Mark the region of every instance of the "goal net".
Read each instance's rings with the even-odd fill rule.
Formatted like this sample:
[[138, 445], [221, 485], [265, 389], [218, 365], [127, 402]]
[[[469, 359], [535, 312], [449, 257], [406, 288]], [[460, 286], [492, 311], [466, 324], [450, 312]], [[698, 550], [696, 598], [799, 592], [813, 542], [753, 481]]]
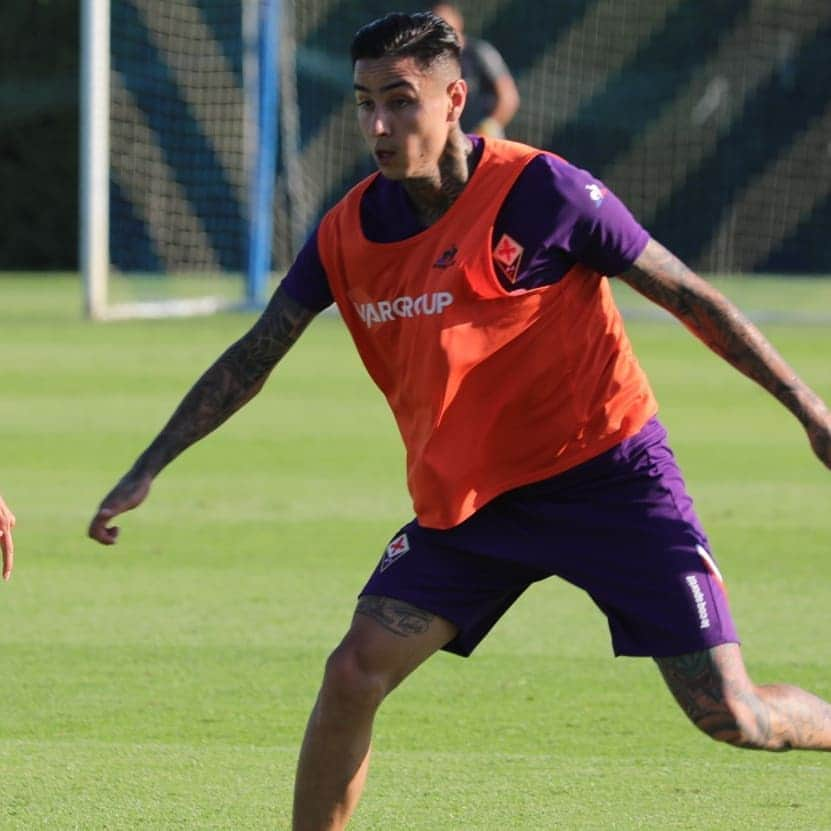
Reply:
[[[585, 0], [457, 0], [469, 35], [486, 39], [498, 48], [517, 81], [521, 106], [507, 136], [554, 151], [602, 179], [621, 196], [648, 231], [694, 267], [707, 273], [831, 273], [831, 56], [831, 3], [825, 0]], [[297, 0], [294, 10], [303, 192], [298, 206], [307, 227], [360, 176], [371, 170], [355, 121], [347, 50], [357, 27], [390, 10], [417, 11], [430, 4], [405, 0], [392, 4], [372, 0]]]
[[[326, 209], [373, 167], [357, 127], [348, 54], [351, 37], [362, 24], [391, 10], [387, 0], [85, 0], [86, 5], [105, 6], [112, 23], [105, 54], [89, 50], [83, 74], [108, 79], [105, 120], [85, 98], [85, 151], [90, 185], [85, 192], [82, 255], [86, 273], [106, 273], [105, 280], [88, 281], [88, 305], [98, 317], [173, 307], [186, 296], [188, 308], [209, 311], [246, 297], [252, 305], [261, 302], [269, 271], [283, 271]], [[652, 234], [698, 270], [713, 274], [831, 274], [831, 15], [829, 0], [626, 0], [566, 0], [552, 4], [524, 0], [458, 0], [468, 36], [485, 38], [499, 49], [515, 77], [522, 103], [507, 136], [553, 151], [586, 168], [613, 188]], [[422, 11], [428, 3], [399, 0], [400, 11]], [[145, 299], [168, 294], [165, 304], [134, 305], [143, 292]], [[85, 31], [101, 19], [92, 13]], [[103, 172], [92, 162], [106, 158]]]
[[218, 309], [261, 302], [269, 274], [276, 136], [277, 76], [276, 56], [277, 4], [260, 0], [86, 0], [84, 10], [82, 181], [82, 258], [88, 313], [96, 318], [210, 313]]

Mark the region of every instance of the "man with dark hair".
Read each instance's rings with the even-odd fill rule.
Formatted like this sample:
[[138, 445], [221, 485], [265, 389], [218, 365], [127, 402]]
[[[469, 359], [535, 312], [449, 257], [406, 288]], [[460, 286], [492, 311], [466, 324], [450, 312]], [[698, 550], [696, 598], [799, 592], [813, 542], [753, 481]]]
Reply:
[[468, 136], [459, 128], [467, 88], [460, 76], [459, 43], [450, 26], [431, 13], [389, 15], [359, 30], [352, 44], [354, 91], [360, 126], [380, 172], [359, 183], [321, 221], [259, 320], [208, 369], [183, 400], [168, 423], [102, 503], [91, 523], [90, 536], [107, 545], [117, 540], [111, 518], [142, 503], [161, 468], [252, 398], [316, 313], [335, 300], [369, 373], [389, 400], [407, 450], [408, 483], [417, 517], [394, 534], [361, 594], [348, 632], [329, 658], [301, 751], [295, 791], [294, 831], [344, 829], [358, 801], [367, 772], [374, 715], [387, 694], [439, 648], [467, 656], [530, 583], [555, 574], [586, 590], [608, 617], [615, 654], [651, 656], [687, 716], [706, 734], [739, 747], [831, 750], [831, 705], [800, 689], [785, 685], [756, 686], [746, 673], [719, 571], [656, 414], [655, 398], [628, 342], [605, 275], [615, 275], [677, 317], [710, 348], [777, 398], [802, 423], [817, 457], [831, 468], [831, 412], [730, 302], [648, 235], [604, 184], [552, 154], [519, 144]]
[[461, 73], [467, 85], [467, 99], [461, 121], [463, 131], [494, 138], [505, 138], [505, 129], [514, 117], [519, 107], [520, 97], [512, 75], [501, 54], [489, 41], [466, 34], [464, 17], [458, 6], [451, 3], [437, 3], [432, 8], [433, 13], [445, 20], [456, 32], [462, 46], [461, 59]]

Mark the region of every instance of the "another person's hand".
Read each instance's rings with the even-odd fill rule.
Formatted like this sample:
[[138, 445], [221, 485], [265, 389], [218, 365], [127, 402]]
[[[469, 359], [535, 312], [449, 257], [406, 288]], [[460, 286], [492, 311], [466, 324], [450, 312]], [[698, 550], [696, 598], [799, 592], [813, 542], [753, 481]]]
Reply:
[[148, 475], [136, 475], [131, 472], [124, 476], [103, 500], [89, 526], [88, 533], [91, 538], [105, 545], [111, 545], [116, 542], [119, 532], [119, 527], [107, 525], [116, 516], [140, 505], [148, 495], [152, 481], [152, 477]]
[[813, 419], [810, 423], [806, 425], [806, 431], [813, 450], [826, 467], [831, 468], [831, 411], [826, 409], [821, 416]]
[[12, 573], [14, 561], [14, 545], [12, 531], [16, 523], [16, 518], [0, 495], [0, 551], [2, 551], [2, 580], [9, 581]]
[[501, 139], [505, 139], [505, 132], [503, 126], [495, 119], [491, 117], [486, 117], [472, 130], [476, 134], [486, 137]]

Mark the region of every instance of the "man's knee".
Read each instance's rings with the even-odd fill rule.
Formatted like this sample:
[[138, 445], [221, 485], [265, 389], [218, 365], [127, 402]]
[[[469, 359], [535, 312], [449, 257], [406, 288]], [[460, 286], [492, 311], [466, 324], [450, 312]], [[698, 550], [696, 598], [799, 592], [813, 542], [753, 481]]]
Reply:
[[374, 711], [382, 702], [390, 687], [385, 674], [380, 668], [376, 667], [362, 651], [360, 645], [352, 644], [347, 641], [336, 648], [327, 660], [320, 697], [322, 703], [335, 707], [340, 710], [359, 712]]
[[768, 697], [759, 694], [759, 690], [746, 673], [738, 644], [728, 643], [697, 652], [655, 659], [671, 692], [690, 720], [701, 730], [715, 740], [739, 747], [772, 750], [788, 749], [771, 725], [775, 715]]

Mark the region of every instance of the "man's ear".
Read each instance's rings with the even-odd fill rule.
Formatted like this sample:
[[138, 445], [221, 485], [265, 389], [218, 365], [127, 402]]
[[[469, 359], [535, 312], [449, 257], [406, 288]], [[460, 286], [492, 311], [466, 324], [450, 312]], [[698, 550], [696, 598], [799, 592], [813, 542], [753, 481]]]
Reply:
[[460, 118], [465, 105], [467, 93], [467, 83], [462, 79], [456, 79], [449, 84], [447, 88], [448, 98], [448, 121], [453, 122], [457, 122]]

